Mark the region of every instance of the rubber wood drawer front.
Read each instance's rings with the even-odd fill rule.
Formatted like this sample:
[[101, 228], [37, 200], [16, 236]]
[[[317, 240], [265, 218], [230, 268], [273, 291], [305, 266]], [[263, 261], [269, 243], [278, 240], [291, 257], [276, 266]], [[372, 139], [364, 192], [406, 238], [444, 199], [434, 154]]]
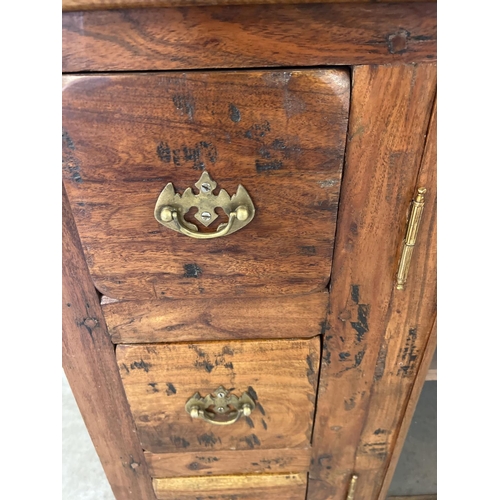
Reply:
[[270, 499], [275, 500], [304, 500], [307, 486], [307, 474], [291, 474], [251, 476], [227, 476], [196, 478], [155, 479], [153, 483], [155, 491], [159, 500], [252, 500]]
[[[245, 453], [248, 452], [248, 461], [256, 461], [255, 451], [292, 448], [309, 449], [314, 413], [321, 340], [316, 337], [311, 339], [254, 341], [212, 342], [185, 344], [118, 345], [116, 349], [117, 360], [126, 393], [137, 428], [139, 439], [144, 449], [155, 454], [196, 452], [197, 457], [208, 451], [216, 462], [218, 451], [233, 450], [235, 461], [245, 462]], [[185, 410], [186, 402], [197, 392], [203, 397], [214, 392], [220, 385], [238, 397], [246, 391], [257, 405], [249, 416], [241, 418], [231, 425], [215, 425], [198, 418], [192, 418]], [[185, 470], [192, 475], [194, 469], [190, 462]], [[218, 474], [225, 474], [230, 472], [215, 468]], [[248, 472], [242, 465], [242, 472]], [[154, 457], [147, 460], [152, 463]]]
[[[323, 289], [329, 281], [349, 107], [350, 80], [348, 71], [343, 69], [207, 72], [69, 76], [63, 94], [63, 178], [91, 274], [97, 289], [112, 299], [144, 300], [204, 295], [208, 297], [293, 294], [306, 293]], [[233, 195], [241, 183], [247, 190], [255, 206], [255, 217], [247, 226], [232, 234], [208, 240], [196, 240], [159, 224], [154, 217], [154, 208], [160, 192], [170, 181], [178, 194], [195, 185], [204, 171], [224, 190]], [[194, 219], [201, 231], [215, 231], [225, 216], [221, 215], [206, 229]]]
[[102, 308], [111, 339], [115, 343], [180, 342], [185, 341], [224, 340], [252, 338], [280, 338], [313, 337], [320, 334], [325, 327], [329, 293], [325, 290], [307, 295], [262, 297], [230, 298], [161, 299], [146, 301], [126, 301], [104, 304]]

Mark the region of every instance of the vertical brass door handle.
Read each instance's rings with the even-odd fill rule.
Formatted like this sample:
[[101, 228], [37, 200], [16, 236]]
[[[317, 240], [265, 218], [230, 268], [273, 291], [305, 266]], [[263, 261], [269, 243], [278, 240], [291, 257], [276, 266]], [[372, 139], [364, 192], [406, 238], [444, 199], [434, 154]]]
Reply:
[[240, 398], [230, 393], [221, 385], [213, 394], [209, 394], [203, 398], [196, 392], [187, 402], [185, 406], [186, 412], [193, 418], [198, 418], [215, 425], [229, 425], [235, 423], [242, 416], [249, 416], [255, 407], [255, 402], [245, 391]]
[[[217, 184], [205, 170], [195, 185], [200, 192], [195, 195], [190, 187], [186, 189], [182, 195], [175, 193], [173, 183], [168, 183], [160, 194], [156, 203], [154, 214], [157, 221], [161, 224], [177, 232], [196, 239], [210, 239], [225, 236], [235, 232], [250, 223], [254, 216], [255, 210], [252, 200], [244, 187], [239, 185], [235, 194], [231, 198], [223, 188], [217, 195], [212, 194]], [[228, 215], [229, 219], [227, 223], [220, 224], [215, 232], [201, 233], [195, 224], [187, 222], [184, 217], [193, 206], [199, 209], [194, 216], [204, 227], [211, 224], [219, 217], [215, 210], [218, 206]]]

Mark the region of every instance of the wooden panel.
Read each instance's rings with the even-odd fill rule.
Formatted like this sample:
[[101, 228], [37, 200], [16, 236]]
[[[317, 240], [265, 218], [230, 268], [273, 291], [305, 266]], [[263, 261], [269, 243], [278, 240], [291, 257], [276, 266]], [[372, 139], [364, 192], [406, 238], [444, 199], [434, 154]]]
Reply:
[[280, 449], [276, 450], [258, 449], [235, 452], [236, 451], [214, 451], [159, 454], [145, 452], [149, 473], [154, 477], [173, 477], [215, 475], [264, 473], [269, 474], [274, 473], [307, 472], [310, 464], [311, 450], [309, 446], [303, 449]]
[[[374, 1], [372, 0], [62, 0], [62, 7], [63, 11], [91, 10], [104, 9], [150, 8], [153, 7], [177, 7], [198, 6], [221, 5], [240, 5], [263, 4], [296, 4], [319, 3], [360, 3]], [[423, 0], [406, 0], [409, 1], [425, 1]], [[397, 0], [384, 0], [392, 2]]]
[[[117, 345], [116, 353], [122, 379], [137, 427], [139, 438], [144, 449], [157, 453], [174, 452], [263, 449], [302, 447], [309, 445], [313, 418], [320, 347], [319, 337], [306, 340], [237, 341], [178, 344]], [[245, 391], [259, 404], [250, 416], [228, 426], [217, 426], [189, 416], [185, 410], [185, 404], [197, 391], [202, 396], [213, 392], [220, 385], [233, 390], [238, 397]]]
[[139, 443], [116, 364], [114, 349], [107, 332], [96, 291], [92, 284], [84, 258], [67, 198], [63, 191], [63, 337], [62, 341], [63, 353], [63, 366], [68, 380], [113, 492], [117, 500], [155, 499], [142, 449]]
[[[64, 179], [94, 283], [102, 293], [113, 298], [152, 299], [165, 297], [297, 294], [325, 289], [329, 280], [349, 105], [350, 78], [346, 69], [307, 71], [268, 71], [89, 76], [71, 80], [63, 92], [63, 121]], [[233, 195], [240, 183], [248, 190], [256, 208], [255, 218], [243, 229], [226, 237], [207, 240], [195, 240], [160, 225], [153, 216], [156, 199], [166, 184], [172, 182], [178, 192], [196, 184], [204, 168], [221, 187]]]
[[308, 295], [261, 298], [225, 299], [162, 300], [137, 302], [121, 302], [102, 305], [111, 338], [114, 343], [159, 342], [180, 341], [219, 340], [235, 338], [279, 338], [312, 337], [320, 334], [325, 322], [328, 303], [328, 291]]
[[70, 12], [63, 14], [63, 72], [92, 71], [164, 70], [179, 69], [300, 66], [409, 63], [436, 60], [436, 3], [366, 4], [330, 4], [175, 8], [169, 9], [143, 9], [131, 11]]
[[276, 500], [304, 500], [307, 486], [307, 474], [260, 475], [219, 476], [211, 477], [154, 479], [153, 482], [158, 500], [191, 500], [195, 498], [217, 500], [261, 500], [265, 498]]
[[[395, 290], [391, 298], [391, 305], [386, 318], [385, 336], [380, 347], [379, 356], [384, 358], [385, 369], [380, 366], [375, 374], [371, 391], [369, 408], [367, 412], [357, 451], [355, 467], [360, 474], [357, 490], [362, 498], [376, 498], [384, 480], [384, 476], [390, 461], [411, 391], [417, 375], [433, 325], [437, 309], [436, 271], [436, 121], [433, 113], [427, 136], [426, 146], [421, 168], [415, 186], [423, 186], [427, 188], [426, 201], [416, 244], [414, 249], [407, 283], [404, 290]], [[407, 221], [402, 217], [401, 226], [405, 231]], [[425, 370], [421, 377], [425, 377]]]
[[[436, 107], [435, 105], [427, 137], [426, 146], [417, 185], [427, 187], [426, 202], [410, 268], [408, 283], [404, 291], [396, 291], [393, 300], [393, 313], [389, 319], [386, 335], [382, 348], [387, 352], [386, 363], [389, 368], [374, 385], [370, 410], [361, 439], [356, 466], [360, 468], [376, 465], [378, 469], [366, 474], [366, 480], [360, 481], [360, 490], [372, 495], [379, 492], [378, 485], [382, 484], [382, 489], [378, 496], [379, 500], [384, 500], [386, 495], [421, 391], [436, 347], [435, 317], [437, 306], [437, 229], [436, 225], [437, 211], [437, 124]], [[362, 450], [369, 449], [374, 428], [388, 430], [380, 441], [379, 452], [375, 458], [367, 460]]]
[[[385, 475], [382, 487], [378, 497], [379, 500], [385, 499], [395, 472], [397, 464], [403, 448], [407, 434], [409, 430], [424, 383], [426, 381], [425, 374], [430, 362], [432, 351], [436, 348], [437, 338], [437, 321], [435, 321], [433, 328], [423, 355], [421, 364], [416, 378], [410, 394], [408, 403], [405, 410], [401, 425], [397, 431], [397, 436], [395, 440], [394, 448], [391, 455], [388, 469]], [[437, 495], [407, 497], [390, 497], [391, 500], [435, 500]]]
[[[326, 328], [313, 445], [313, 462], [309, 478], [309, 496], [311, 500], [345, 500], [350, 479], [354, 471], [359, 477], [356, 496], [367, 499], [375, 497], [365, 489], [368, 467], [381, 468], [379, 456], [386, 453], [386, 447], [377, 445], [381, 439], [385, 443], [391, 428], [385, 424], [372, 428], [378, 419], [369, 420], [371, 441], [366, 440], [368, 410], [384, 412], [398, 403], [399, 392], [393, 397], [388, 390], [381, 400], [376, 393], [382, 379], [392, 373], [403, 385], [415, 376], [416, 362], [410, 343], [407, 351], [399, 353], [404, 365], [397, 366], [391, 352], [386, 349], [387, 332], [394, 336], [394, 343], [412, 341], [408, 328], [417, 328], [419, 338], [429, 332], [432, 307], [421, 314], [418, 310], [422, 294], [426, 274], [418, 262], [412, 265], [411, 278], [417, 287], [408, 282], [411, 293], [396, 291], [395, 278], [405, 228], [406, 215], [415, 190], [436, 84], [436, 65], [420, 65], [354, 68], [351, 113], [337, 237], [332, 274], [331, 315]], [[398, 316], [408, 329], [394, 332], [395, 321]], [[424, 304], [426, 309], [432, 301], [433, 286], [431, 282]], [[363, 449], [367, 459], [361, 468], [359, 443], [368, 445]], [[422, 237], [426, 239], [426, 229], [422, 228]], [[428, 219], [433, 209], [426, 212]]]

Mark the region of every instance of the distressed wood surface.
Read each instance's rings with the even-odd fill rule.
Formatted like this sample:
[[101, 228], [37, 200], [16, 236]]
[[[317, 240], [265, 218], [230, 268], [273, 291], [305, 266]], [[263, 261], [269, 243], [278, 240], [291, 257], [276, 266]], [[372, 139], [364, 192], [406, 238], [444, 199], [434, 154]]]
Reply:
[[[323, 290], [329, 281], [349, 105], [350, 77], [345, 69], [318, 70], [213, 72], [100, 76], [84, 76], [70, 81], [63, 93], [63, 177], [94, 283], [102, 293], [112, 298], [132, 300], [195, 296], [218, 297], [294, 294]], [[153, 214], [157, 198], [166, 184], [171, 181], [178, 193], [196, 183], [205, 168], [219, 186], [233, 195], [240, 183], [247, 189], [256, 208], [255, 217], [248, 226], [229, 236], [208, 240], [198, 240], [185, 236], [159, 224]]]
[[[120, 372], [137, 428], [139, 438], [144, 449], [156, 453], [204, 451], [292, 448], [303, 448], [310, 443], [315, 399], [320, 347], [319, 337], [303, 340], [236, 341], [177, 344], [117, 345], [116, 352]], [[198, 391], [202, 397], [215, 391], [221, 385], [239, 396], [245, 391], [258, 403], [251, 415], [231, 425], [221, 426], [211, 424], [200, 419], [192, 419], [185, 411], [185, 403]]]
[[328, 292], [324, 291], [308, 295], [259, 298], [234, 299], [230, 298], [214, 299], [159, 300], [151, 301], [110, 303], [102, 306], [111, 339], [115, 343], [136, 343], [184, 341], [217, 340], [256, 338], [287, 338], [312, 337], [320, 334], [324, 327], [328, 304]]
[[246, 68], [255, 67], [387, 64], [422, 62], [436, 59], [437, 44], [436, 3], [388, 3], [228, 6], [102, 11], [68, 12], [63, 14], [63, 72], [151, 70], [179, 70], [209, 68]]
[[116, 499], [121, 500], [154, 500], [155, 496], [147, 469], [142, 449], [135, 433], [135, 428], [117, 368], [114, 348], [107, 333], [97, 294], [89, 275], [67, 198], [63, 190], [63, 330], [62, 346], [63, 350], [63, 367], [75, 398]]
[[[434, 325], [422, 358], [421, 364], [409, 397], [408, 403], [405, 410], [401, 425], [397, 431], [397, 436], [395, 440], [394, 448], [391, 455], [388, 469], [384, 476], [383, 484], [380, 492], [378, 496], [378, 500], [385, 500], [388, 491], [400, 456], [404, 445], [423, 386], [426, 380], [425, 376], [426, 370], [431, 362], [432, 358], [431, 354], [436, 347], [437, 339], [437, 320]], [[406, 497], [389, 497], [389, 500], [436, 500], [438, 495], [422, 495], [424, 496]]]
[[230, 500], [234, 499], [243, 500], [260, 500], [264, 499], [281, 500], [303, 500], [306, 494], [307, 482], [307, 473], [299, 474], [281, 474], [222, 476], [187, 478], [174, 478], [154, 479], [153, 482], [158, 500], [192, 500], [196, 498], [203, 499]]
[[298, 448], [272, 450], [274, 449], [256, 449], [236, 452], [231, 450], [227, 451], [222, 450], [218, 451], [164, 453], [160, 454], [145, 452], [149, 473], [154, 477], [175, 477], [238, 474], [264, 473], [266, 474], [308, 472], [310, 463], [311, 451], [310, 446], [304, 449]]
[[[93, 10], [104, 9], [123, 9], [138, 8], [171, 7], [206, 6], [215, 5], [248, 5], [257, 4], [261, 5], [276, 4], [296, 4], [319, 3], [361, 3], [370, 2], [374, 0], [62, 0], [62, 7], [63, 11]], [[412, 2], [427, 1], [429, 0], [406, 0]], [[386, 2], [393, 2], [398, 0], [383, 0]]]
[[[339, 221], [332, 273], [331, 311], [326, 329], [313, 440], [313, 461], [309, 477], [308, 500], [345, 500], [352, 473], [359, 474], [357, 494], [362, 499], [374, 499], [382, 484], [375, 482], [370, 486], [369, 468], [377, 468], [377, 472], [385, 470], [379, 458], [388, 448], [378, 446], [379, 441], [386, 442], [392, 429], [383, 422], [379, 427], [373, 412], [386, 411], [386, 416], [398, 414], [400, 408], [391, 409], [393, 402], [397, 407], [401, 394], [388, 392], [380, 399], [378, 389], [389, 374], [393, 372], [403, 392], [409, 390], [405, 383], [413, 379], [420, 356], [411, 351], [409, 328], [415, 328], [423, 338], [432, 318], [433, 284], [427, 285], [422, 277], [422, 266], [426, 258], [433, 259], [426, 249], [420, 263], [413, 262], [407, 288], [411, 293], [396, 291], [395, 280], [402, 241], [404, 237], [407, 211], [415, 191], [436, 85], [436, 69], [434, 64], [399, 66], [367, 66], [354, 68], [351, 113]], [[391, 346], [386, 346], [387, 335], [394, 330], [399, 315], [401, 326], [408, 325], [407, 329], [395, 333]], [[428, 313], [420, 314], [419, 305], [425, 291], [429, 294], [425, 307]], [[400, 353], [397, 344], [400, 340], [409, 350]], [[430, 224], [432, 209], [424, 214]], [[426, 238], [425, 226], [421, 235]], [[397, 367], [396, 360], [404, 362]]]
[[[397, 459], [393, 452], [407, 407], [409, 398], [422, 362], [435, 318], [437, 305], [436, 240], [436, 115], [434, 109], [428, 130], [424, 154], [412, 197], [416, 195], [417, 188], [424, 185], [427, 189], [424, 210], [412, 258], [407, 282], [404, 290], [394, 290], [386, 317], [385, 335], [380, 346], [378, 361], [374, 376], [369, 402], [356, 455], [355, 469], [360, 473], [357, 490], [362, 498], [377, 498], [392, 457]], [[401, 219], [400, 223], [404, 236], [408, 217]], [[398, 258], [401, 254], [401, 245], [398, 251]], [[424, 379], [428, 365], [422, 375]], [[423, 385], [419, 384], [417, 394]], [[406, 207], [409, 214], [410, 203]], [[434, 78], [428, 80], [436, 82]]]
[[[361, 494], [372, 495], [380, 500], [384, 500], [404, 442], [418, 398], [423, 386], [436, 346], [435, 318], [437, 306], [437, 147], [437, 125], [436, 104], [434, 107], [417, 185], [427, 188], [424, 210], [413, 254], [407, 283], [403, 291], [397, 290], [394, 294], [385, 337], [381, 349], [386, 352], [386, 370], [383, 377], [379, 377], [374, 384], [368, 413], [358, 451], [357, 468], [373, 468], [360, 483]], [[368, 456], [365, 451], [378, 447], [375, 457]], [[382, 483], [381, 492], [376, 488]]]

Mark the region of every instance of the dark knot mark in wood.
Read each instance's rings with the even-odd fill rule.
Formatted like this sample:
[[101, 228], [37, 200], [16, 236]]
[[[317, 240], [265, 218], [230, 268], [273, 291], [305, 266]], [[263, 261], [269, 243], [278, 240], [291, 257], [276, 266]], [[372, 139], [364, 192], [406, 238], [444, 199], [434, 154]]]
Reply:
[[165, 384], [167, 388], [165, 392], [166, 392], [167, 396], [173, 395], [177, 393], [177, 391], [175, 387], [172, 383], [169, 382]]
[[237, 123], [241, 121], [241, 114], [239, 109], [232, 103], [230, 103], [229, 106], [229, 115], [231, 120], [235, 123]]
[[357, 321], [350, 323], [352, 327], [356, 332], [356, 339], [358, 343], [362, 341], [365, 334], [369, 331], [368, 318], [370, 310], [370, 305], [360, 303], [360, 296], [359, 285], [351, 285], [351, 297], [352, 301], [356, 304], [357, 314]]
[[413, 375], [415, 371], [416, 365], [416, 361], [418, 357], [419, 351], [416, 345], [417, 337], [417, 328], [410, 328], [407, 338], [406, 338], [404, 347], [400, 351], [400, 359], [399, 366], [397, 374], [403, 377], [409, 377]]
[[204, 445], [206, 447], [213, 447], [217, 442], [221, 443], [221, 439], [217, 437], [211, 432], [210, 432], [197, 437], [198, 442], [200, 445]]
[[135, 362], [130, 365], [130, 368], [131, 370], [140, 369], [144, 370], [146, 373], [149, 372], [149, 369], [151, 366], [152, 365], [146, 362], [144, 362], [141, 358], [140, 362]]
[[201, 276], [203, 272], [201, 268], [195, 263], [191, 263], [193, 264], [185, 264], [184, 267], [184, 276], [187, 278], [197, 278]]
[[247, 436], [240, 441], [245, 441], [248, 446], [250, 449], [254, 449], [256, 445], [260, 447], [261, 443], [259, 439], [255, 434], [251, 434], [250, 436]]

